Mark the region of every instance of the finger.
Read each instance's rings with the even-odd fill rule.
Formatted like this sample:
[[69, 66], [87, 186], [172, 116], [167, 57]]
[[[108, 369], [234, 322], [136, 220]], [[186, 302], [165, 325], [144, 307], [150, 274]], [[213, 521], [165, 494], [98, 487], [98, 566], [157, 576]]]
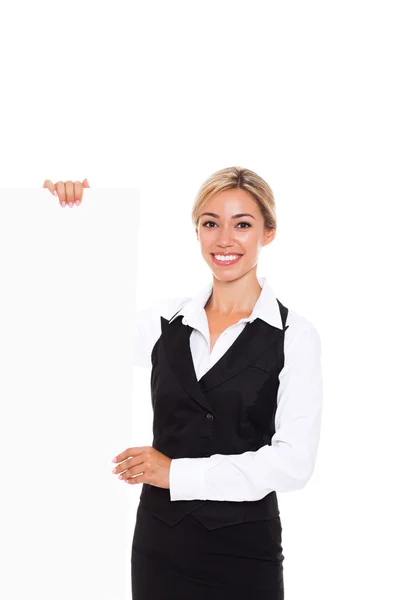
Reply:
[[82, 200], [83, 192], [83, 186], [81, 182], [79, 181], [75, 181], [74, 184], [74, 199], [76, 206], [77, 204], [78, 207]]
[[142, 461], [119, 475], [119, 479], [127, 481], [128, 480], [139, 475], [149, 475], [151, 466], [150, 463]]
[[142, 462], [142, 464], [138, 466], [134, 469], [130, 469], [130, 470], [120, 475], [119, 478], [120, 479], [124, 481], [128, 481], [132, 479], [134, 477], [146, 475], [146, 472], [144, 467]]
[[117, 474], [121, 473], [125, 473], [129, 470], [138, 465], [142, 464], [149, 459], [147, 453], [142, 453], [137, 456], [129, 458], [120, 463], [117, 467], [114, 468], [112, 472]]
[[122, 461], [132, 457], [137, 456], [142, 453], [146, 451], [149, 451], [150, 447], [146, 446], [148, 447], [137, 447], [129, 448], [118, 455], [115, 456], [112, 460], [112, 462], [116, 463], [120, 463]]
[[60, 205], [63, 207], [67, 206], [66, 205], [66, 195], [64, 182], [60, 181], [58, 181], [55, 185], [57, 195], [58, 195]]
[[141, 475], [137, 475], [137, 476], [133, 478], [125, 479], [124, 481], [129, 484], [148, 483], [148, 480], [145, 473]]
[[74, 183], [69, 180], [65, 182], [66, 200], [67, 204], [72, 208], [74, 204], [75, 197], [74, 196]]
[[85, 178], [83, 182], [83, 187], [85, 188], [89, 188], [90, 186], [87, 179]]
[[49, 190], [52, 194], [56, 196], [56, 190], [55, 185], [51, 180], [47, 179], [46, 179], [42, 187], [45, 188], [49, 189]]

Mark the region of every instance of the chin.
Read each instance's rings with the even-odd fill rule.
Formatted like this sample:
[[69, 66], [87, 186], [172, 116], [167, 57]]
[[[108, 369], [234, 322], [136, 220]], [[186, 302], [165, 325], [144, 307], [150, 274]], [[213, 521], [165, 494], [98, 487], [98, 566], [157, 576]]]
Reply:
[[214, 277], [219, 281], [225, 282], [234, 281], [240, 278], [248, 272], [244, 269], [236, 270], [230, 270], [230, 271], [222, 269], [215, 268], [215, 265], [209, 267], [212, 272]]

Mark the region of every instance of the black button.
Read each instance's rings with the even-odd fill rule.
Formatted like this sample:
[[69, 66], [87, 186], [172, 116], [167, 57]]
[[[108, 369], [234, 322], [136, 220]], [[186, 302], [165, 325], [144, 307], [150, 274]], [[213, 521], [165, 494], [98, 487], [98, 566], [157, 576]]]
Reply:
[[210, 413], [207, 414], [207, 419], [212, 420], [214, 419], [214, 416]]

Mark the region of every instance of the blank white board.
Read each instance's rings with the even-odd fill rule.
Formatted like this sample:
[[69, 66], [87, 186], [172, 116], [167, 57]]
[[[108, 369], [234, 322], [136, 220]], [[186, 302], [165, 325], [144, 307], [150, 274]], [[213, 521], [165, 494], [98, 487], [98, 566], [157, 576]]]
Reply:
[[133, 366], [133, 323], [136, 295], [137, 236], [139, 221], [139, 191], [130, 189], [86, 189], [81, 206], [61, 208], [57, 199], [46, 189], [2, 189], [0, 193], [0, 448], [1, 490], [0, 513], [0, 598], [13, 598], [124, 600], [130, 599], [130, 552], [135, 513], [130, 487], [112, 474], [112, 457], [131, 446]]

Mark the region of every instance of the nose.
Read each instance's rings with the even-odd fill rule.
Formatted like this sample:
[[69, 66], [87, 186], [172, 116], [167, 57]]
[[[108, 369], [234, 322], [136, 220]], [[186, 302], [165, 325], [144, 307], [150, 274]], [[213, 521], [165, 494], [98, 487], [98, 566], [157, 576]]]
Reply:
[[222, 248], [226, 248], [230, 247], [234, 245], [233, 238], [234, 234], [229, 226], [225, 227], [220, 226], [218, 230], [217, 241], [217, 245]]

